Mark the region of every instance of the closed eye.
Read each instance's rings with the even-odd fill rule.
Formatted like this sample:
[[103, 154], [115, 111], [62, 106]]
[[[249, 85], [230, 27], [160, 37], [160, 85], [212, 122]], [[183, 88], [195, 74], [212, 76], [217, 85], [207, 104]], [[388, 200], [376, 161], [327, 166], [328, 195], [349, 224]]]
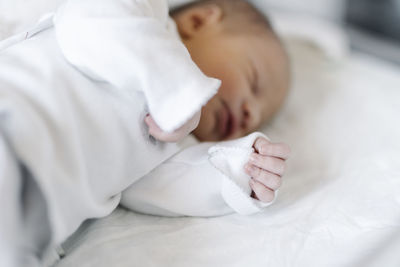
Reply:
[[256, 69], [254, 65], [253, 66], [253, 74], [252, 85], [251, 89], [254, 95], [258, 95], [259, 93], [258, 78], [258, 74]]

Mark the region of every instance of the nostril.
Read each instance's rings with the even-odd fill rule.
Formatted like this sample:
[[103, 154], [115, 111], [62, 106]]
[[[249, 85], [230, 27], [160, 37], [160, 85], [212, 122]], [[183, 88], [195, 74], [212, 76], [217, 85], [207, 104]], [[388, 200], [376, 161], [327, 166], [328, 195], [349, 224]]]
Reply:
[[250, 113], [248, 109], [244, 108], [243, 111], [243, 115], [241, 123], [241, 126], [244, 130], [247, 127], [250, 116]]
[[243, 112], [244, 118], [248, 118], [250, 116], [250, 112], [246, 109], [245, 108]]

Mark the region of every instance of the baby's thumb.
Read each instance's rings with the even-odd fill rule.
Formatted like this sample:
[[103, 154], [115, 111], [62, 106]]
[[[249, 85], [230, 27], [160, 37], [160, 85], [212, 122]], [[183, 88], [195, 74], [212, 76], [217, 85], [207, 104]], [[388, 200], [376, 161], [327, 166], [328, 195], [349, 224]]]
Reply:
[[145, 123], [148, 125], [149, 129], [149, 134], [155, 138], [156, 139], [163, 142], [177, 142], [182, 139], [185, 135], [178, 131], [179, 132], [176, 131], [171, 133], [165, 132], [159, 127], [151, 116], [152, 115], [147, 115], [145, 119]]
[[163, 142], [177, 142], [181, 140], [193, 131], [197, 126], [199, 122], [200, 118], [200, 112], [197, 112], [193, 117], [178, 129], [172, 132], [164, 132], [156, 123], [151, 116], [152, 115], [147, 115], [145, 119], [145, 123], [148, 125], [149, 129], [149, 134], [155, 138], [156, 139]]
[[144, 120], [147, 125], [149, 128], [149, 134], [156, 138], [162, 134], [163, 132], [159, 126], [156, 123], [153, 118], [149, 115], [147, 115]]

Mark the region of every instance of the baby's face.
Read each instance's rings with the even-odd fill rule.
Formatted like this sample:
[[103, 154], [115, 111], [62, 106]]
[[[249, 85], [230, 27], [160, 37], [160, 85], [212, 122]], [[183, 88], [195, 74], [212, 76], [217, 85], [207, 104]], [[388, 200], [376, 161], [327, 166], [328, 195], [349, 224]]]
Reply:
[[287, 91], [289, 77], [288, 64], [285, 52], [282, 46], [272, 34], [267, 30], [256, 33], [227, 33], [225, 28], [222, 10], [217, 5], [210, 5], [202, 7], [191, 8], [174, 16], [182, 40], [189, 51], [193, 60], [206, 75], [222, 80], [222, 84], [218, 92], [202, 109], [200, 123], [193, 133], [201, 141], [217, 141], [238, 138], [256, 130], [263, 122], [269, 119], [282, 103]]
[[277, 41], [265, 36], [240, 36], [236, 35], [220, 36], [213, 38], [207, 38], [186, 45], [193, 59], [204, 73], [208, 76], [220, 79], [222, 84], [218, 92], [203, 108], [199, 125], [193, 134], [201, 141], [214, 141], [238, 138], [256, 130], [262, 123], [269, 119], [282, 103], [287, 90], [288, 82], [286, 61], [285, 54]]

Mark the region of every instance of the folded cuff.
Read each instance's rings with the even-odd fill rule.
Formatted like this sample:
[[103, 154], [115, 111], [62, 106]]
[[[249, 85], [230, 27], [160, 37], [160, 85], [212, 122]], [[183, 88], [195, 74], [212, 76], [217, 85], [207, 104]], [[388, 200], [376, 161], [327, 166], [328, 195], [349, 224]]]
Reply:
[[192, 84], [188, 86], [179, 92], [175, 92], [166, 97], [161, 101], [158, 99], [148, 99], [150, 113], [157, 124], [161, 129], [167, 132], [171, 132], [179, 128], [190, 119], [194, 116], [195, 113], [201, 110], [202, 106], [206, 104], [217, 92], [221, 84], [220, 80], [203, 76], [205, 77], [202, 79], [195, 79]]
[[250, 196], [252, 191], [249, 184], [251, 177], [246, 174], [244, 170], [244, 166], [248, 161], [250, 155], [254, 150], [252, 147], [255, 140], [259, 137], [269, 138], [260, 133], [254, 133], [238, 140], [223, 142], [210, 148], [209, 151], [209, 160], [214, 167], [222, 173], [222, 184], [221, 193], [224, 200], [235, 212], [243, 215], [247, 215], [259, 212], [265, 207], [269, 206], [275, 201], [277, 194], [272, 202], [264, 203], [255, 199]]

